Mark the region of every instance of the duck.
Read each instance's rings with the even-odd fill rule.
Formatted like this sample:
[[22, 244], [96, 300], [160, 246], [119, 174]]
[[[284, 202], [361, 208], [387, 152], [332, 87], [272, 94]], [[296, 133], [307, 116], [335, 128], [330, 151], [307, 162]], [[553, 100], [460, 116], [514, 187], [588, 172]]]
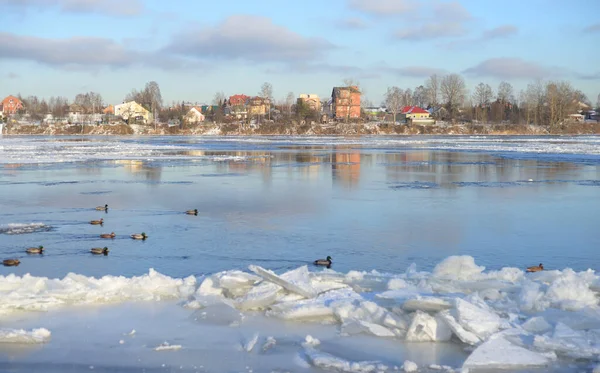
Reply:
[[6, 266], [18, 266], [20, 264], [20, 260], [18, 259], [7, 259], [3, 260], [3, 265]]
[[542, 271], [544, 268], [542, 263], [540, 263], [539, 266], [532, 266], [527, 268], [526, 271], [527, 272], [535, 272]]
[[43, 254], [44, 249], [45, 250], [43, 246], [40, 245], [39, 247], [31, 247], [26, 249], [26, 253], [31, 254]]
[[198, 214], [198, 210], [196, 209], [192, 210], [188, 210], [187, 209], [186, 214], [191, 215], [196, 215]]
[[95, 209], [99, 211], [107, 211], [108, 209], [108, 204], [103, 205], [105, 206], [97, 206]]
[[100, 234], [100, 238], [107, 238], [114, 239], [116, 236], [117, 235], [113, 232], [109, 233], [111, 234]]
[[327, 258], [325, 259], [319, 259], [314, 261], [315, 266], [316, 265], [320, 265], [330, 267], [332, 263], [332, 259], [331, 256], [327, 256]]
[[103, 225], [103, 220], [102, 218], [98, 220], [94, 220], [90, 221], [90, 224], [95, 225]]
[[92, 254], [97, 255], [102, 255], [100, 254], [107, 255], [108, 255], [109, 249], [106, 247], [102, 248], [93, 248], [90, 250]]
[[148, 236], [143, 232], [140, 234], [133, 234], [129, 236], [133, 239], [140, 240], [145, 240]]

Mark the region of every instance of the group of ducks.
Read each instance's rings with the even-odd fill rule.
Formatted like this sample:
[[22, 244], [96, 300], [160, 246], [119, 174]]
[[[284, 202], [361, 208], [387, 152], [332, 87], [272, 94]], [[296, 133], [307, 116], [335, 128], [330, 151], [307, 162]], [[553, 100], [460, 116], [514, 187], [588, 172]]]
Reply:
[[[108, 247], [94, 247], [96, 248], [91, 248], [90, 252], [95, 255], [108, 255], [109, 250]], [[45, 248], [41, 245], [38, 247], [30, 247], [25, 250], [27, 254], [43, 254]], [[20, 260], [15, 258], [16, 259], [6, 259], [1, 263], [5, 266], [17, 266], [21, 263]], [[130, 237], [137, 240], [145, 240], [149, 237], [143, 232], [140, 234], [131, 234]], [[117, 235], [113, 232], [107, 233], [100, 234], [100, 238], [109, 239], [114, 239]], [[91, 220], [90, 223], [92, 225], [103, 225], [104, 221], [102, 218], [98, 220]], [[103, 206], [97, 206], [95, 210], [108, 212], [108, 203]], [[185, 211], [187, 215], [198, 215], [198, 209]]]

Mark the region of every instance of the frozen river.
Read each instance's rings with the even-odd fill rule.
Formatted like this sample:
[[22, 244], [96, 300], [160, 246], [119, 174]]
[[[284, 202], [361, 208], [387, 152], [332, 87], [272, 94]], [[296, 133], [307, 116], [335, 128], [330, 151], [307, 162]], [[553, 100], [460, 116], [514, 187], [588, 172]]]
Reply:
[[[600, 258], [600, 137], [325, 137], [0, 137], [0, 259], [20, 258], [19, 267], [0, 267], [0, 371], [119, 371], [253, 372], [391, 371], [411, 368], [410, 359], [423, 372], [482, 368], [476, 352], [503, 351], [492, 368], [568, 371], [591, 370], [600, 355], [600, 309], [598, 305]], [[332, 269], [315, 268], [311, 261], [332, 255]], [[90, 247], [109, 247], [109, 256], [91, 256]], [[26, 247], [44, 245], [45, 255], [27, 255]], [[528, 275], [522, 270], [542, 262], [546, 271]], [[283, 281], [266, 278], [260, 267], [283, 276]], [[129, 234], [146, 232], [147, 241], [131, 240]], [[115, 239], [100, 239], [99, 234], [116, 232]], [[90, 220], [102, 218], [104, 225], [89, 225]], [[183, 214], [187, 209], [198, 209], [198, 216]], [[108, 203], [108, 212], [93, 209]]]

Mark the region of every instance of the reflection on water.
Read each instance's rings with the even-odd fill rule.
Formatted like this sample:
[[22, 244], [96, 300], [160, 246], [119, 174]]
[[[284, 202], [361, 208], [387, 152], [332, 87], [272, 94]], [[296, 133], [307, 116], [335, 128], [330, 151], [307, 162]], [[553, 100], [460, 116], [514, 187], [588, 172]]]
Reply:
[[[48, 167], [38, 164], [0, 167], [0, 224], [43, 222], [57, 228], [53, 231], [0, 239], [0, 255], [19, 255], [24, 247], [39, 243], [49, 248], [44, 258], [30, 258], [15, 270], [53, 276], [71, 271], [93, 274], [142, 274], [150, 267], [178, 277], [246, 266], [263, 260], [273, 269], [292, 268], [328, 254], [337, 259], [333, 268], [342, 271], [352, 269], [402, 271], [414, 261], [422, 269], [430, 268], [446, 256], [457, 254], [474, 255], [478, 263], [493, 268], [536, 264], [583, 269], [600, 264], [597, 212], [600, 207], [600, 164], [553, 162], [543, 158], [518, 159], [483, 153], [399, 148], [374, 149], [355, 144], [338, 145], [258, 146], [254, 149], [207, 149], [169, 150], [167, 154], [192, 156], [192, 160], [174, 157], [85, 162]], [[82, 246], [104, 244], [94, 241], [101, 230], [123, 236], [145, 230], [152, 238], [142, 243], [126, 239], [111, 240], [110, 267], [88, 258], [89, 248]], [[105, 203], [112, 207], [103, 216], [106, 222], [102, 230], [85, 223], [99, 215], [92, 208]], [[198, 216], [189, 217], [181, 212], [198, 207]]]

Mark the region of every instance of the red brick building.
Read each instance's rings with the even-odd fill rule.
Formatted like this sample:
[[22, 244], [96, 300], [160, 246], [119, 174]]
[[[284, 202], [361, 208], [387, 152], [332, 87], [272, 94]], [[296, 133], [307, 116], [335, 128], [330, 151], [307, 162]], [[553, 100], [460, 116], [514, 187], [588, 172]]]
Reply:
[[360, 105], [361, 93], [356, 85], [349, 87], [334, 87], [332, 93], [332, 113], [334, 118], [339, 119], [353, 119], [360, 118], [361, 112], [361, 103]]
[[16, 114], [18, 110], [23, 109], [23, 102], [16, 97], [11, 95], [8, 95], [0, 104], [1, 109], [2, 107], [2, 111], [5, 115]]

